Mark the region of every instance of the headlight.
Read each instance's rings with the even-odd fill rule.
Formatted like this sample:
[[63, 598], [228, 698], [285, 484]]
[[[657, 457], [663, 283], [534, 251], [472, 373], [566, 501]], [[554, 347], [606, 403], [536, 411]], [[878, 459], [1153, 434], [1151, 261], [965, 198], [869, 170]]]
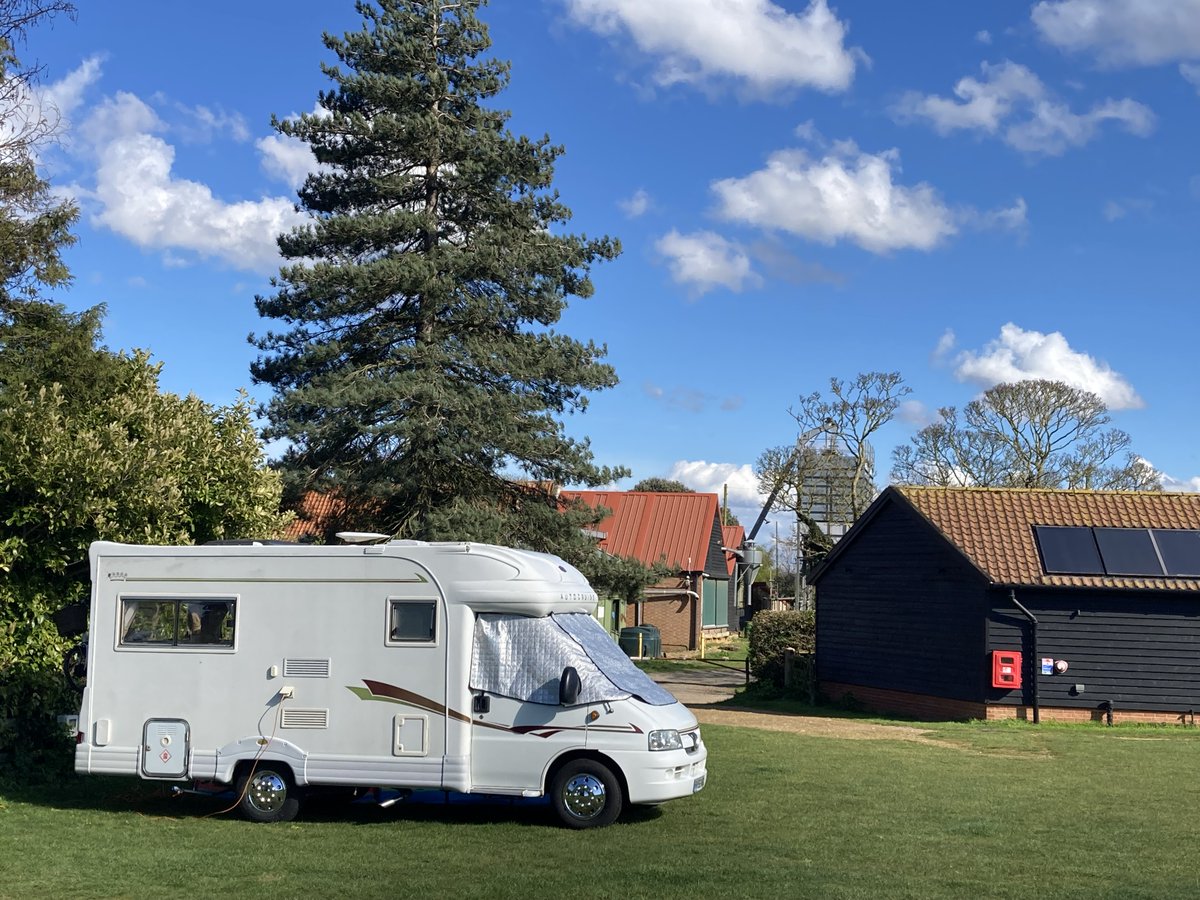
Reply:
[[650, 751], [679, 750], [683, 746], [679, 731], [672, 729], [650, 731], [648, 738], [648, 747]]

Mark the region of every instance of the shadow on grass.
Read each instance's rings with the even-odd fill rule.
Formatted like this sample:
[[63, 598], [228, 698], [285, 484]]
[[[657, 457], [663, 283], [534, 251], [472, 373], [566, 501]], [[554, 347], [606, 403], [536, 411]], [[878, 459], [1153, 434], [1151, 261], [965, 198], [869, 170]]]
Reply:
[[910, 724], [923, 722], [919, 718], [900, 715], [890, 715], [862, 710], [852, 705], [819, 702], [815, 704], [795, 696], [786, 696], [781, 689], [759, 682], [753, 682], [729, 699], [709, 704], [689, 704], [689, 707], [771, 713], [773, 714], [866, 721], [884, 724]]
[[[379, 798], [363, 798], [353, 801], [317, 795], [305, 799], [297, 823], [378, 826], [404, 822], [421, 822], [483, 826], [508, 825], [563, 829], [547, 798], [521, 798], [436, 791], [419, 791], [389, 807], [380, 806], [378, 800], [395, 798], [398, 793], [385, 791]], [[0, 784], [0, 809], [7, 801], [52, 809], [79, 810], [180, 820], [227, 819], [242, 821], [236, 807], [237, 795], [231, 790], [215, 795], [184, 794], [172, 795], [171, 784], [146, 782], [138, 779], [101, 776], [71, 777], [60, 782], [41, 784]], [[627, 806], [619, 822], [630, 824], [652, 821], [662, 816], [658, 806]], [[255, 823], [243, 822], [246, 827], [255, 827]]]

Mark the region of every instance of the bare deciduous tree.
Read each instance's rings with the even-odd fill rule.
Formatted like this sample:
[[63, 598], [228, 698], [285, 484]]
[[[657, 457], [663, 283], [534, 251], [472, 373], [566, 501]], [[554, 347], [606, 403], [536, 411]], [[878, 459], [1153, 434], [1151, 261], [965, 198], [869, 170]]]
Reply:
[[74, 16], [75, 6], [67, 0], [0, 0], [0, 162], [7, 165], [18, 163], [28, 156], [37, 145], [54, 134], [60, 124], [58, 111], [43, 104], [30, 88], [42, 70], [42, 65], [25, 63], [18, 56], [17, 47], [24, 44], [29, 29], [59, 15]]
[[870, 502], [875, 492], [873, 481], [873, 454], [869, 440], [879, 429], [893, 418], [900, 403], [911, 391], [898, 372], [872, 372], [860, 373], [850, 382], [831, 377], [829, 397], [823, 397], [818, 391], [800, 399], [798, 406], [790, 411], [802, 432], [823, 425], [853, 464], [849, 494], [851, 520], [856, 519]]
[[874, 497], [872, 436], [893, 417], [903, 397], [911, 392], [898, 373], [866, 372], [849, 381], [831, 378], [828, 398], [817, 392], [802, 397], [790, 412], [802, 435], [822, 434], [806, 446], [767, 448], [754, 465], [763, 494], [780, 487], [773, 508], [791, 511], [805, 525], [804, 556], [809, 562], [823, 557], [839, 534], [839, 528], [851, 525]]
[[892, 478], [900, 483], [954, 486], [1042, 487], [1088, 489], [1152, 490], [1160, 487], [1159, 473], [1130, 450], [1131, 437], [1121, 429], [1105, 427], [1112, 421], [1105, 404], [1098, 395], [1057, 381], [1031, 380], [994, 386], [964, 408], [961, 418], [954, 406], [940, 409], [940, 421], [921, 430], [909, 443], [894, 450]]

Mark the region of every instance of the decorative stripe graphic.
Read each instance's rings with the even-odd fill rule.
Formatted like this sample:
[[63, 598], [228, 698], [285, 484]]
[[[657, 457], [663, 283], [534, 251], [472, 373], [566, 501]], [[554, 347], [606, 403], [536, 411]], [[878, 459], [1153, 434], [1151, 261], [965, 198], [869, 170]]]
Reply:
[[440, 715], [444, 715], [459, 721], [468, 722], [474, 726], [506, 731], [512, 733], [547, 738], [559, 733], [573, 731], [615, 733], [642, 734], [642, 730], [632, 723], [621, 725], [595, 725], [573, 726], [538, 725], [508, 726], [476, 719], [429, 698], [388, 683], [364, 679], [366, 687], [346, 686], [349, 690], [362, 700], [388, 702], [408, 705]]

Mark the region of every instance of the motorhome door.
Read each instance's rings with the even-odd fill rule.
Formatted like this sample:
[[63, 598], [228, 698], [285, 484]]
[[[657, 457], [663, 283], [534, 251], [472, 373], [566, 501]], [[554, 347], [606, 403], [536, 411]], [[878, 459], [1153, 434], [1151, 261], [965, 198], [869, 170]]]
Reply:
[[578, 661], [578, 647], [550, 618], [500, 614], [480, 614], [475, 621], [470, 675], [471, 707], [471, 771], [472, 791], [508, 793], [541, 792], [544, 771], [551, 760], [566, 750], [586, 746], [590, 708], [586, 703], [564, 702], [559, 687], [564, 669]]
[[507, 793], [523, 792], [540, 793], [543, 788], [542, 776], [550, 761], [566, 750], [584, 747], [586, 743], [589, 705], [564, 706], [524, 701], [483, 691], [474, 691], [471, 739], [471, 775], [473, 791]]

